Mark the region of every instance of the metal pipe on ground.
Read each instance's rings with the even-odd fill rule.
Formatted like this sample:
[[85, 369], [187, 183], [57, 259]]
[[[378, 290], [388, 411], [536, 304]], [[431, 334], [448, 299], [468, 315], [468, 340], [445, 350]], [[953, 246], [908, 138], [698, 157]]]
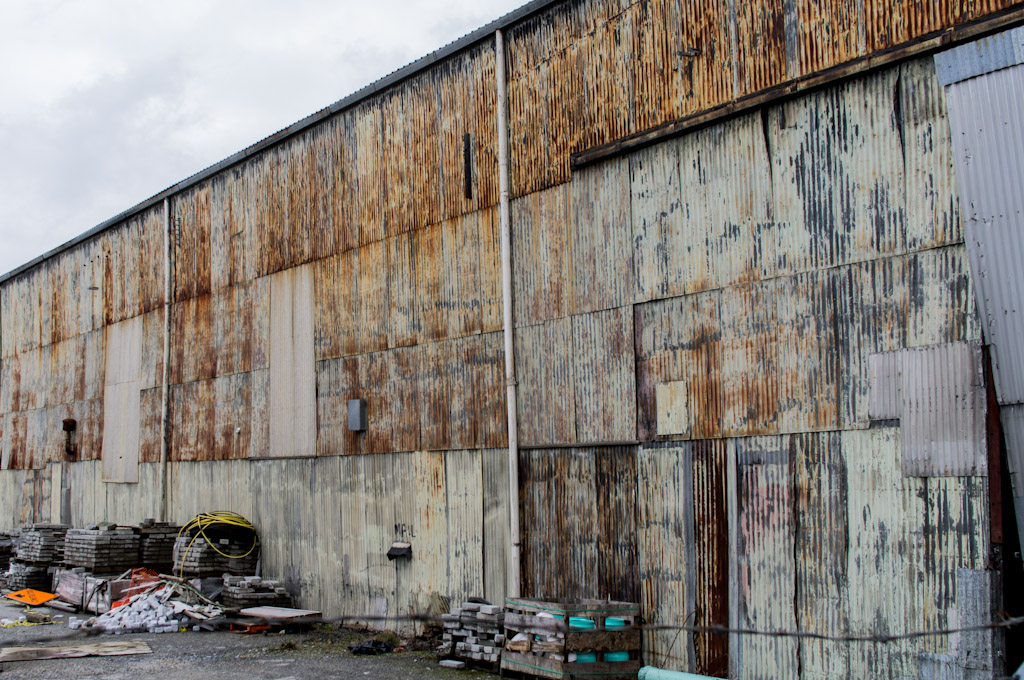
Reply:
[[651, 666], [643, 666], [638, 673], [638, 680], [714, 680], [709, 676], [662, 669]]

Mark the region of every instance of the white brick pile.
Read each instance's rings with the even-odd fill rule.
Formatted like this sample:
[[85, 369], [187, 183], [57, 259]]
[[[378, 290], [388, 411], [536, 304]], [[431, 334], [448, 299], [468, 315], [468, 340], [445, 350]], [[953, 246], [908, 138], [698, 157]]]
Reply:
[[450, 613], [442, 616], [444, 628], [443, 642], [439, 651], [442, 655], [451, 655], [460, 658], [493, 663], [499, 661], [502, 647], [505, 639], [504, 630], [504, 611], [501, 606], [464, 602], [460, 608], [452, 609]]
[[208, 606], [190, 605], [170, 598], [173, 593], [172, 589], [165, 587], [152, 592], [133, 596], [128, 603], [90, 620], [89, 627], [116, 634], [140, 632], [161, 633], [177, 632], [181, 626], [191, 625], [194, 619], [204, 620], [220, 615], [220, 611]]

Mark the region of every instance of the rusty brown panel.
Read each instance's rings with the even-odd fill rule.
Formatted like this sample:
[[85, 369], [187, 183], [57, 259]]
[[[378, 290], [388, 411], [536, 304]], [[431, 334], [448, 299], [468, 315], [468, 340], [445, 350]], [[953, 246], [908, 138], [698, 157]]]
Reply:
[[633, 308], [628, 306], [606, 311], [590, 313], [572, 317], [573, 332], [572, 345], [576, 423], [575, 428], [579, 442], [627, 441], [635, 438], [637, 430], [636, 416], [635, 363], [633, 319]]
[[295, 263], [305, 263], [332, 255], [338, 251], [337, 232], [333, 224], [333, 204], [340, 199], [335, 196], [334, 169], [334, 157], [329, 148], [334, 139], [332, 132], [334, 118], [323, 122], [302, 134], [302, 147], [293, 149], [293, 159], [300, 161], [289, 166], [290, 178], [289, 220], [293, 241], [304, 243], [301, 262]]
[[445, 450], [451, 448], [451, 414], [449, 406], [453, 389], [449, 368], [452, 364], [451, 345], [444, 341], [419, 345], [420, 356], [418, 388], [421, 399], [421, 405], [419, 409], [420, 441], [421, 447], [426, 450]]
[[213, 351], [215, 364], [214, 374], [218, 376], [249, 371], [252, 367], [252, 354], [253, 326], [252, 322], [253, 308], [250, 296], [251, 285], [247, 283], [240, 283], [229, 287], [218, 289], [212, 294]]
[[594, 131], [590, 137], [596, 145], [623, 137], [630, 132], [634, 108], [629, 92], [634, 64], [631, 58], [632, 44], [629, 16], [625, 14], [616, 14], [610, 17], [595, 18], [593, 33], [579, 43], [580, 58], [584, 71], [583, 84], [587, 109], [586, 118]]
[[779, 375], [778, 348], [780, 332], [775, 304], [776, 282], [769, 281], [723, 289], [721, 298], [722, 356], [723, 362], [717, 374], [721, 379], [722, 431], [732, 435], [751, 435], [777, 431], [779, 382], [790, 377]]
[[667, 382], [683, 381], [686, 385], [685, 399], [690, 415], [689, 436], [696, 439], [716, 437], [722, 432], [723, 406], [722, 382], [725, 362], [720, 291], [713, 291], [680, 298], [674, 298], [636, 306], [634, 310], [634, 328], [636, 349], [637, 431], [639, 441], [649, 441], [658, 437], [656, 392], [658, 385]]
[[361, 396], [367, 400], [367, 431], [360, 436], [365, 438], [363, 452], [368, 453], [386, 453], [393, 450], [393, 427], [394, 403], [397, 397], [392, 391], [393, 386], [389, 383], [390, 361], [387, 351], [359, 355], [359, 383], [362, 392]]
[[636, 602], [639, 598], [639, 579], [636, 556], [636, 452], [632, 446], [604, 449], [585, 449], [531, 450], [520, 452], [521, 525], [523, 529], [523, 594], [529, 597], [554, 598], [608, 598]]
[[526, 196], [540, 187], [540, 173], [548, 164], [548, 154], [544, 136], [547, 125], [547, 107], [535, 105], [539, 101], [544, 101], [547, 95], [539, 78], [532, 71], [517, 77], [510, 74], [508, 80], [508, 118], [510, 145], [509, 170], [510, 193], [513, 198]]
[[415, 194], [412, 179], [414, 161], [412, 157], [413, 150], [407, 145], [407, 137], [413, 136], [405, 130], [415, 127], [416, 113], [412, 85], [407, 82], [386, 90], [381, 96], [381, 108], [383, 136], [382, 143], [382, 166], [383, 184], [386, 188], [384, 202], [384, 235], [391, 235], [408, 231], [413, 227], [412, 206]]
[[89, 401], [76, 403], [76, 408], [81, 408], [84, 416], [78, 419], [81, 431], [79, 436], [80, 446], [79, 460], [100, 460], [102, 453], [102, 430], [104, 414], [103, 398], [99, 398]]
[[85, 268], [77, 265], [76, 257], [81, 255], [79, 248], [59, 254], [51, 261], [40, 266], [40, 271], [45, 272], [47, 297], [49, 297], [49, 326], [43, 338], [43, 343], [56, 343], [79, 334], [76, 297], [87, 295], [86, 286], [82, 286], [82, 276], [86, 273]]
[[679, 69], [680, 61], [679, 32], [682, 20], [679, 0], [654, 0], [632, 4], [627, 11], [630, 21], [632, 43], [629, 52], [633, 62], [632, 71], [632, 93], [635, 109], [635, 117], [632, 123], [633, 131], [647, 129], [676, 118], [683, 114], [679, 106], [683, 83]]
[[710, 108], [730, 100], [733, 94], [732, 77], [733, 58], [729, 33], [729, 0], [680, 0], [679, 21], [674, 27], [670, 22], [674, 14], [670, 9], [676, 3], [666, 2], [665, 18], [658, 20], [666, 22], [660, 29], [673, 36], [678, 32], [678, 42], [670, 47], [676, 50], [675, 54], [669, 53], [669, 64], [678, 69], [680, 82], [677, 88], [678, 102], [675, 107], [681, 116]]
[[216, 358], [213, 333], [214, 329], [212, 315], [212, 296], [209, 294], [193, 298], [174, 304], [171, 308], [171, 352], [169, 370], [169, 382], [173, 384], [208, 379], [215, 375], [216, 367]]
[[636, 517], [637, 454], [635, 446], [592, 449], [595, 460], [595, 494], [598, 522], [598, 573], [595, 596], [630, 602], [640, 602], [640, 592]]
[[[729, 626], [729, 585], [730, 581], [727, 476], [727, 456], [726, 441], [695, 441], [692, 448], [693, 481], [694, 552], [696, 565], [695, 591], [693, 601], [695, 609], [693, 625], [702, 627]], [[713, 677], [728, 677], [729, 659], [728, 636], [705, 633], [694, 633], [696, 672]]]
[[421, 353], [418, 347], [403, 347], [390, 350], [382, 355], [382, 359], [386, 362], [388, 371], [386, 386], [382, 386], [380, 399], [390, 399], [391, 411], [391, 451], [399, 452], [420, 450], [420, 435], [418, 419], [411, 416], [422, 404], [418, 388]]
[[443, 224], [444, 255], [446, 278], [449, 282], [448, 289], [452, 292], [451, 305], [448, 316], [448, 337], [458, 337], [482, 332], [480, 301], [481, 292], [480, 279], [480, 262], [481, 242], [477, 219], [475, 213], [451, 220]]
[[175, 196], [171, 209], [175, 237], [172, 241], [172, 260], [174, 264], [174, 300], [179, 301], [209, 293], [211, 286], [211, 261], [210, 257], [211, 235], [211, 185], [207, 182], [191, 188]]
[[784, 0], [762, 0], [758, 2], [745, 2], [736, 4], [736, 89], [734, 96], [739, 97], [768, 88], [798, 74], [787, 73], [784, 7]]
[[789, 73], [790, 76], [814, 73], [850, 60], [864, 53], [865, 43], [858, 5], [844, 0], [800, 0], [796, 9], [799, 31], [799, 73]]
[[[848, 527], [847, 508], [848, 498], [846, 461], [839, 432], [815, 434], [798, 434], [790, 438], [791, 477], [794, 489], [795, 553], [797, 590], [796, 607], [798, 627], [802, 630], [829, 630], [842, 635], [850, 630], [845, 608], [835, 606], [848, 595], [847, 563]], [[801, 667], [810, 670], [819, 669], [823, 672], [848, 666], [848, 645], [810, 640], [800, 644]]]
[[515, 267], [513, 281], [514, 317], [516, 326], [562, 317], [569, 312], [571, 295], [572, 247], [568, 225], [568, 185], [564, 184], [514, 200], [511, 207], [512, 217], [512, 257]]
[[258, 274], [263, 275], [270, 274], [288, 268], [293, 256], [289, 235], [288, 212], [288, 148], [279, 146], [267, 150], [262, 154], [255, 186], [255, 207], [254, 235], [257, 239], [256, 247], [259, 260]]
[[[130, 224], [132, 239], [131, 245], [139, 274], [138, 293], [138, 305], [132, 314], [147, 313], [163, 306], [165, 301], [165, 257], [164, 252], [165, 232], [164, 207], [160, 204], [135, 217]], [[207, 258], [207, 279], [209, 263]]]
[[503, 329], [502, 275], [499, 212], [496, 207], [482, 209], [474, 214], [477, 224], [479, 239], [479, 266], [478, 293], [480, 306], [481, 328], [484, 333]]
[[416, 256], [413, 234], [406, 232], [385, 239], [386, 256], [389, 267], [388, 290], [388, 347], [410, 346], [416, 343], [419, 333], [417, 318]]
[[420, 330], [420, 342], [436, 341], [447, 337], [449, 324], [448, 320], [452, 299], [452, 292], [449, 281], [446, 277], [444, 243], [445, 224], [437, 224], [413, 232], [413, 244], [415, 263], [417, 309], [416, 314], [417, 324]]
[[360, 320], [360, 347], [362, 352], [372, 352], [387, 349], [389, 323], [389, 267], [386, 244], [381, 240], [363, 246], [358, 249], [358, 284]]
[[866, 41], [868, 52], [879, 51], [922, 35], [950, 26], [956, 18], [959, 3], [955, 0], [933, 0], [929, 2], [921, 2], [917, 0], [865, 0], [864, 4]]
[[169, 459], [177, 461], [190, 461], [213, 460], [215, 455], [214, 440], [215, 408], [215, 380], [201, 380], [170, 386]]
[[8, 440], [4, 447], [9, 447], [10, 455], [8, 462], [8, 469], [30, 469], [32, 464], [31, 451], [27, 449], [28, 439], [28, 412], [21, 411], [9, 414], [5, 428], [5, 435]]
[[776, 302], [776, 322], [779, 330], [777, 347], [778, 401], [774, 426], [777, 431], [800, 432], [840, 428], [842, 355], [839, 349], [839, 324], [836, 275], [835, 269], [776, 279], [773, 296]]
[[213, 440], [214, 450], [213, 457], [218, 460], [241, 459], [249, 457], [250, 451], [250, 437], [252, 422], [252, 388], [251, 373], [238, 373], [233, 375], [219, 376], [214, 381], [214, 427]]
[[126, 289], [131, 285], [131, 273], [124, 260], [128, 255], [125, 226], [122, 224], [103, 233], [100, 237], [102, 252], [101, 257], [102, 275], [101, 294], [102, 310], [102, 324], [109, 325], [126, 319], [128, 310]]
[[[161, 307], [144, 315], [142, 319], [142, 326], [141, 385], [142, 389], [161, 385], [163, 380], [164, 342], [164, 309]], [[76, 389], [77, 399], [83, 398], [85, 390], [85, 367], [84, 362], [79, 361], [79, 368], [82, 372], [80, 377], [81, 383], [81, 390]], [[84, 336], [80, 336], [80, 351], [85, 352]]]
[[251, 358], [252, 370], [269, 369], [270, 319], [270, 277], [261, 277], [250, 282], [249, 291], [250, 302], [252, 309], [252, 353]]
[[155, 463], [160, 461], [161, 453], [161, 422], [163, 410], [163, 387], [155, 387], [148, 389], [144, 389], [140, 392], [139, 457], [139, 463]]
[[360, 244], [367, 244], [384, 239], [384, 221], [386, 197], [384, 181], [383, 160], [383, 136], [382, 99], [378, 97], [357, 105], [352, 111], [352, 124], [355, 130], [355, 168], [350, 185], [356, 197], [356, 218], [359, 231], [358, 236]]
[[499, 333], [487, 333], [462, 340], [458, 348], [457, 360], [471, 367], [472, 394], [475, 422], [473, 448], [498, 448], [507, 446], [507, 413], [504, 368], [504, 354], [503, 335]]
[[[575, 403], [573, 392], [575, 381], [574, 375], [572, 319], [568, 317], [538, 325], [515, 329], [515, 364], [518, 383], [518, 417], [520, 442], [528, 446], [560, 443], [573, 443], [577, 441]], [[559, 395], [556, 403], [552, 401], [552, 395]]]
[[345, 453], [345, 438], [347, 430], [347, 403], [349, 392], [338, 375], [343, 359], [329, 359], [316, 362], [317, 428], [317, 456], [339, 455]]
[[572, 283], [570, 307], [574, 313], [602, 310], [620, 306], [631, 301], [634, 284], [633, 255], [634, 245], [631, 231], [629, 162], [623, 158], [582, 169], [576, 173], [570, 186], [570, 224]]
[[345, 112], [331, 118], [326, 128], [325, 153], [329, 155], [330, 160], [327, 166], [333, 199], [330, 206], [331, 215], [330, 222], [334, 231], [334, 240], [337, 251], [342, 252], [357, 247], [359, 243], [359, 225], [357, 215], [357, 202], [356, 165], [357, 143], [354, 116], [351, 112]]
[[319, 360], [360, 353], [359, 304], [358, 250], [349, 250], [313, 263], [315, 299], [315, 358]]
[[46, 400], [50, 405], [65, 404], [84, 398], [86, 367], [84, 359], [85, 340], [83, 336], [76, 336], [67, 340], [51, 345], [44, 350], [48, 356], [49, 366], [48, 394]]

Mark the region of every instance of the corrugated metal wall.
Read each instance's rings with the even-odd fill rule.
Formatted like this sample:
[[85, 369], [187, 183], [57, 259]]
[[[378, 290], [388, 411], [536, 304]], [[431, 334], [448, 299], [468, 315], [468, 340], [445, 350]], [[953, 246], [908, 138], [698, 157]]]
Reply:
[[[956, 625], [963, 574], [988, 568], [988, 491], [978, 439], [959, 438], [946, 466], [925, 432], [932, 422], [979, 423], [978, 382], [938, 372], [912, 384], [924, 394], [950, 394], [894, 424], [871, 413], [881, 366], [910, 351], [963, 358], [959, 377], [977, 375], [973, 347], [982, 339], [961, 223], [944, 97], [927, 57], [854, 78], [571, 172], [569, 155], [993, 11], [1006, 3], [842, 3], [573, 0], [550, 6], [507, 28], [514, 310], [519, 412], [524, 594], [546, 597], [595, 596], [640, 601], [647, 622], [849, 633], [894, 632]], [[65, 416], [79, 419], [80, 462], [72, 464], [73, 520], [135, 521], [158, 511], [165, 302], [170, 326], [168, 507], [174, 520], [217, 506], [252, 516], [264, 536], [267, 571], [285, 577], [306, 605], [355, 617], [435, 610], [438, 595], [502, 597], [506, 585], [507, 484], [493, 46], [487, 40], [456, 53], [171, 195], [167, 234], [161, 209], [149, 209], [0, 284], [0, 512], [14, 524], [52, 518]], [[644, 636], [647, 662], [719, 676], [886, 677], [959, 664], [966, 652], [955, 638], [939, 637], [881, 646], [653, 631]], [[108, 326], [141, 318], [138, 483], [108, 485], [101, 476]], [[347, 430], [346, 401], [367, 399], [370, 429], [361, 435]], [[391, 540], [412, 538], [415, 560], [395, 566], [383, 558]], [[280, 412], [295, 389], [314, 400]]]

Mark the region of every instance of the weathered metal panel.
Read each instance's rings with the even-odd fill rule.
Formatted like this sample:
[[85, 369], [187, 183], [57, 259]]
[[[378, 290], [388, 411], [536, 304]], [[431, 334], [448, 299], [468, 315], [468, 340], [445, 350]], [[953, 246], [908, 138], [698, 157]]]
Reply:
[[[794, 13], [798, 26], [795, 31], [791, 26], [786, 25], [786, 39], [787, 61], [792, 61], [793, 41], [799, 39], [798, 66], [800, 74], [814, 73], [864, 54], [866, 50], [862, 9], [863, 4], [853, 3], [843, 0], [801, 0], [793, 10], [788, 4], [785, 9], [787, 24]], [[796, 75], [791, 64], [788, 70], [791, 75]]]
[[946, 86], [946, 94], [964, 216], [964, 232], [976, 286], [976, 296], [987, 339], [991, 344], [997, 396], [1001, 404], [1024, 403], [1024, 361], [1019, 350], [1019, 339], [1024, 331], [1024, 314], [1021, 306], [1024, 290], [1019, 273], [1020, 258], [1024, 251], [1020, 217], [1024, 204], [1019, 189], [1023, 168], [1020, 159], [1024, 146], [1024, 130], [1019, 123], [1019, 113], [1024, 103], [1024, 64], [1010, 67]]
[[315, 331], [314, 338], [316, 359], [320, 360], [356, 354], [360, 352], [360, 309], [358, 257], [359, 251], [354, 249], [318, 261], [313, 264], [314, 279]]
[[387, 259], [388, 252], [385, 242], [381, 240], [361, 246], [358, 250], [358, 265], [359, 277], [358, 286], [360, 321], [360, 348], [363, 353], [383, 350], [387, 348], [389, 319], [389, 296], [388, 292], [390, 275], [389, 263]]
[[[573, 387], [576, 419], [575, 429], [577, 442], [626, 441], [634, 439], [637, 431], [634, 350], [633, 313], [632, 306], [572, 317], [572, 337]], [[559, 401], [548, 398], [547, 405], [550, 409]]]
[[252, 389], [251, 372], [218, 376], [214, 381], [214, 447], [213, 458], [219, 460], [246, 458], [250, 456], [250, 442], [252, 422]]
[[568, 207], [569, 193], [567, 185], [561, 185], [550, 189], [525, 196], [512, 202], [512, 257], [515, 269], [513, 280], [514, 294], [514, 324], [519, 326], [557, 318], [569, 313], [571, 306], [572, 241], [568, 223]]
[[629, 163], [623, 158], [583, 169], [575, 174], [569, 189], [570, 212], [569, 237], [571, 241], [572, 273], [571, 308], [574, 313], [595, 311], [618, 307], [631, 301], [633, 296], [633, 246], [630, 226]]
[[787, 69], [786, 57], [787, 53], [786, 47], [785, 4], [783, 0], [763, 0], [759, 2], [746, 2], [735, 5], [735, 12], [733, 45], [734, 59], [733, 65], [734, 97], [738, 97], [759, 91], [796, 75]]
[[215, 381], [210, 379], [178, 384], [172, 384], [169, 388], [169, 440], [168, 449], [170, 459], [178, 461], [205, 461], [214, 459], [215, 453], [214, 438], [215, 412]]
[[[707, 265], [702, 248], [679, 248], [684, 241], [685, 217], [681, 200], [679, 160], [679, 146], [675, 144], [659, 144], [642, 150], [630, 156], [630, 202], [633, 237], [633, 254], [637, 301], [656, 299], [671, 294], [680, 294], [703, 288], [707, 279], [706, 271]], [[684, 289], [682, 282], [691, 287]]]
[[483, 510], [483, 548], [484, 552], [483, 567], [484, 598], [492, 602], [503, 602], [508, 591], [509, 578], [508, 567], [508, 554], [510, 543], [508, 477], [508, 450], [484, 450], [480, 451]]
[[[204, 183], [176, 196], [171, 205], [172, 230], [175, 235], [171, 242], [172, 252], [174, 291], [174, 301], [179, 302], [209, 293], [211, 289], [211, 191], [210, 183]], [[109, 284], [107, 294], [111, 293]]]
[[[792, 630], [797, 627], [795, 603], [797, 586], [795, 578], [797, 554], [794, 549], [796, 514], [795, 486], [785, 437], [756, 437], [730, 441], [737, 460], [737, 475], [735, 493], [737, 497], [736, 560], [732, 567], [738, 581], [734, 627], [768, 630]], [[730, 644], [731, 662], [735, 671], [729, 673], [740, 677], [798, 677], [800, 665], [798, 643], [795, 639], [739, 635]]]
[[1005, 438], [1007, 471], [1010, 478], [1013, 497], [1013, 505], [1018, 527], [1024, 527], [1024, 405], [1009, 405], [1000, 408], [999, 415]]
[[171, 348], [168, 380], [171, 384], [210, 379], [216, 374], [217, 361], [213, 303], [213, 296], [209, 294], [186, 299], [171, 306]]
[[[163, 398], [164, 394], [162, 386], [140, 390], [139, 455], [139, 463], [151, 463], [160, 461], [162, 444], [161, 439], [162, 431], [161, 424], [163, 412]], [[81, 421], [79, 427], [83, 427]]]
[[246, 282], [241, 282], [234, 285], [215, 289], [210, 298], [212, 333], [211, 341], [214, 366], [213, 375], [221, 376], [249, 371], [252, 367], [253, 324], [252, 319], [255, 312], [250, 293], [252, 286]]
[[572, 393], [576, 382], [572, 346], [572, 318], [567, 318], [515, 330], [516, 377], [519, 385], [517, 394], [519, 440], [525, 446], [577, 442], [575, 400], [565, 398]]
[[376, 97], [353, 108], [350, 113], [355, 137], [355, 150], [354, 171], [349, 185], [355, 194], [356, 218], [358, 226], [359, 244], [364, 245], [383, 239], [385, 209], [383, 201], [385, 195], [383, 163], [383, 130], [381, 97]]
[[316, 451], [316, 387], [313, 345], [313, 278], [311, 266], [301, 266], [273, 275], [270, 282], [270, 391], [268, 397], [268, 407], [271, 414], [269, 447], [271, 456], [314, 456]]
[[135, 317], [130, 320], [106, 327], [103, 441], [103, 481], [133, 483], [138, 481], [140, 407], [140, 395], [142, 372], [142, 350], [143, 328], [142, 317]]
[[637, 557], [636, 508], [637, 456], [635, 447], [588, 448], [520, 451], [521, 520], [523, 551], [522, 593], [528, 597], [559, 598], [575, 597], [602, 598], [637, 602], [640, 591]]
[[397, 347], [415, 344], [418, 337], [416, 287], [416, 272], [413, 234], [406, 232], [385, 239], [386, 257], [389, 268], [389, 274], [387, 290], [388, 296], [388, 347]]

